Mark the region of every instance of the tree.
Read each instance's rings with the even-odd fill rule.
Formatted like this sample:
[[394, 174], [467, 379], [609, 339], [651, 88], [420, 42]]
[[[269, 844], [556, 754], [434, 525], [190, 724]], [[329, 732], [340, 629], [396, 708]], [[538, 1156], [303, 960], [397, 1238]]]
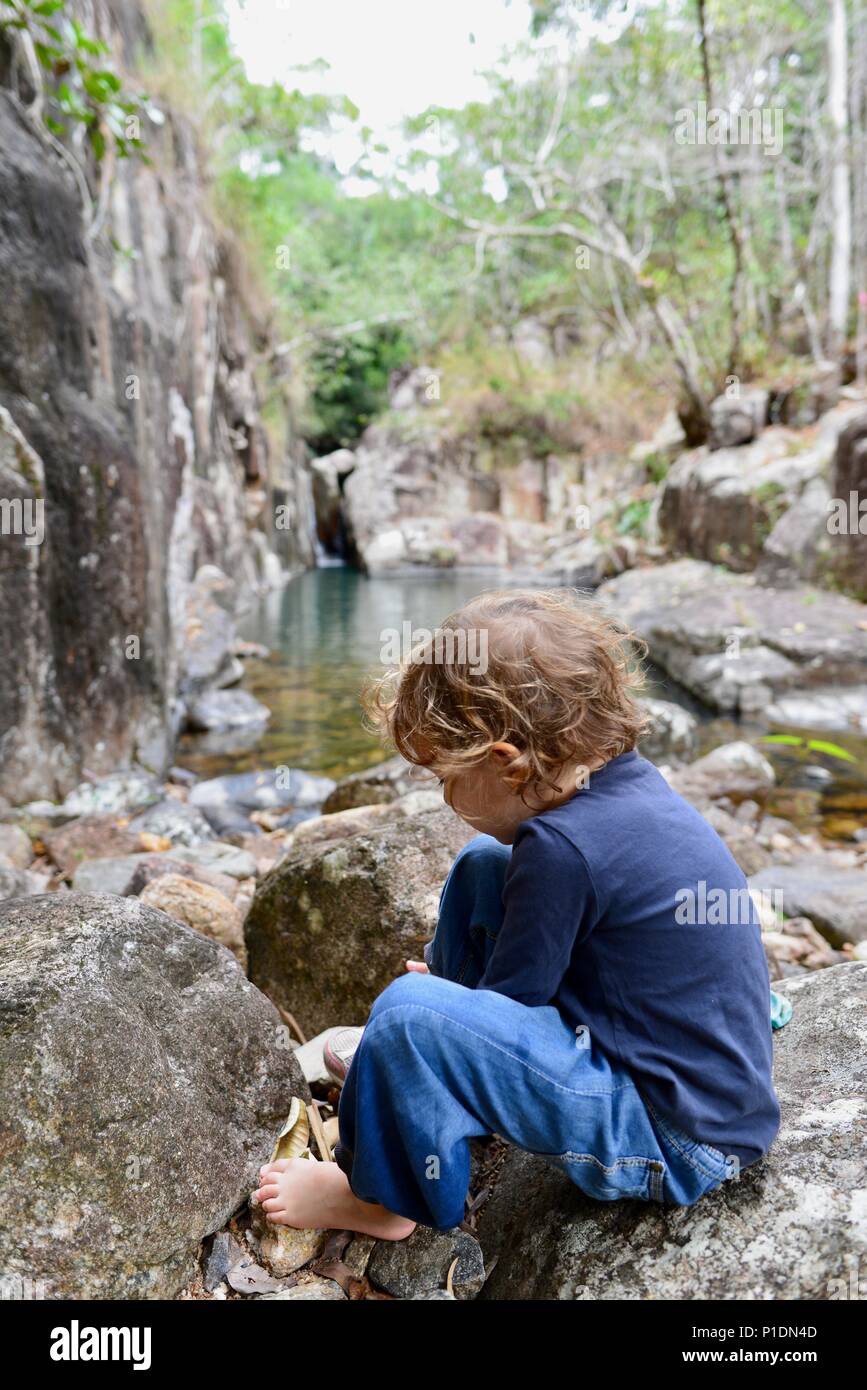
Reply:
[[845, 0], [829, 0], [828, 55], [828, 114], [831, 131], [831, 253], [829, 278], [828, 343], [831, 359], [838, 359], [846, 340], [850, 296], [851, 216], [848, 135], [847, 32]]

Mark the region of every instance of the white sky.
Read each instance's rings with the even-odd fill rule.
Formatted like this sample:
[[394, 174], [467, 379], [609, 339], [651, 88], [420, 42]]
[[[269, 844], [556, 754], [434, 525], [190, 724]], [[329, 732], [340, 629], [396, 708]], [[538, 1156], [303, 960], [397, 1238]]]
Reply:
[[[360, 110], [359, 120], [397, 154], [405, 147], [395, 132], [402, 120], [435, 105], [458, 107], [487, 97], [489, 89], [478, 73], [492, 66], [503, 50], [528, 38], [532, 5], [526, 0], [358, 0], [229, 0], [230, 36], [251, 80], [265, 84], [276, 80], [305, 91], [348, 95]], [[314, 144], [332, 155], [341, 173], [349, 174], [362, 149], [357, 134], [346, 123]], [[330, 71], [301, 75], [291, 69], [325, 59]], [[362, 192], [365, 185], [351, 176], [344, 181], [348, 192]], [[381, 160], [381, 173], [392, 165], [393, 159]]]

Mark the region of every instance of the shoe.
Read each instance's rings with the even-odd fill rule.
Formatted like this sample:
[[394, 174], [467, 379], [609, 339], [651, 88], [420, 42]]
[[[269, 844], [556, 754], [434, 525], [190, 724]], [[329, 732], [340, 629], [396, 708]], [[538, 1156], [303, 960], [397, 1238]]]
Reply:
[[350, 1066], [361, 1039], [363, 1027], [338, 1027], [333, 1031], [324, 1044], [323, 1055], [325, 1067], [329, 1075], [339, 1086], [343, 1085]]

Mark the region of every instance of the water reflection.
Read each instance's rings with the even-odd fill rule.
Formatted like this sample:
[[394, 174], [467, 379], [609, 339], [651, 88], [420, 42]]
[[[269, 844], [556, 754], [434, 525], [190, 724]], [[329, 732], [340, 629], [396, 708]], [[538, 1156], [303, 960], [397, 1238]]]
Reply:
[[[514, 576], [449, 571], [369, 579], [348, 568], [336, 567], [308, 571], [281, 591], [264, 596], [241, 624], [241, 636], [270, 648], [268, 660], [248, 659], [245, 686], [273, 712], [267, 730], [239, 736], [230, 745], [212, 736], [184, 738], [177, 761], [204, 776], [285, 764], [338, 778], [383, 760], [383, 749], [362, 727], [359, 694], [366, 677], [382, 670], [380, 655], [385, 629], [401, 631], [403, 623], [430, 630], [471, 597], [486, 590], [520, 585]], [[851, 752], [854, 764], [819, 755], [807, 758], [792, 749], [759, 743], [777, 771], [778, 786], [766, 809], [837, 838], [850, 839], [867, 823], [867, 740], [860, 734], [832, 734], [797, 728], [796, 735], [830, 738]], [[738, 723], [729, 717], [715, 717], [657, 670], [650, 668], [649, 692], [685, 705], [700, 719], [699, 753], [734, 739], [760, 740], [769, 727], [758, 720]]]

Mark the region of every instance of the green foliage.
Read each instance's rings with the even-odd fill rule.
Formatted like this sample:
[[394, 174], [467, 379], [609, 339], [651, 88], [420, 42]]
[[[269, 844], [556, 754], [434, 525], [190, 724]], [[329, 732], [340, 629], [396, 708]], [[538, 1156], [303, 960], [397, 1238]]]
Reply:
[[[217, 209], [243, 239], [288, 350], [294, 380], [310, 385], [312, 438], [318, 447], [348, 442], [383, 400], [384, 382], [400, 354], [442, 369], [444, 405], [502, 450], [509, 438], [532, 455], [575, 448], [581, 433], [623, 443], [624, 423], [678, 394], [673, 356], [652, 310], [662, 294], [691, 342], [699, 386], [709, 394], [719, 389], [731, 340], [733, 251], [720, 204], [716, 150], [675, 140], [675, 113], [704, 99], [694, 0], [640, 0], [628, 6], [593, 0], [534, 0], [530, 42], [487, 74], [491, 98], [454, 110], [437, 106], [405, 122], [406, 146], [383, 176], [372, 139], [349, 100], [250, 82], [229, 43], [222, 0], [153, 0], [158, 80], [175, 106], [187, 104], [212, 159]], [[820, 307], [826, 295], [826, 248], [815, 245], [827, 172], [821, 128], [827, 17], [825, 8], [759, 0], [746, 10], [729, 0], [707, 0], [715, 99], [722, 106], [785, 111], [785, 155], [731, 147], [721, 153], [747, 235], [740, 326], [744, 372], [770, 373], [803, 350], [803, 315], [795, 298], [806, 284], [811, 304]], [[351, 172], [355, 182], [369, 179], [370, 196], [348, 197], [341, 177], [310, 136], [352, 122], [366, 150]], [[573, 370], [536, 371], [508, 347], [526, 318], [557, 334]], [[620, 371], [620, 392], [598, 402], [599, 363], [610, 377]], [[434, 172], [436, 197], [411, 190]], [[476, 358], [479, 370], [457, 381], [453, 372]], [[648, 477], [660, 482], [665, 462], [649, 460]], [[586, 236], [589, 261], [578, 266], [575, 248]]]
[[410, 355], [409, 344], [398, 328], [382, 326], [343, 340], [323, 341], [311, 356], [313, 383], [311, 398], [312, 417], [305, 431], [311, 447], [320, 455], [353, 444], [367, 426], [386, 406], [389, 373], [405, 363]]
[[142, 99], [126, 90], [119, 76], [105, 61], [110, 52], [105, 44], [88, 33], [75, 17], [66, 11], [66, 0], [0, 0], [0, 29], [21, 34], [31, 45], [38, 64], [48, 79], [43, 116], [46, 125], [57, 137], [65, 137], [76, 123], [83, 127], [97, 162], [103, 158], [110, 140], [119, 157], [125, 158], [142, 149], [141, 124], [144, 113]]
[[648, 517], [653, 503], [651, 498], [635, 499], [627, 505], [621, 513], [616, 524], [616, 530], [619, 535], [635, 534], [640, 535], [644, 533]]

